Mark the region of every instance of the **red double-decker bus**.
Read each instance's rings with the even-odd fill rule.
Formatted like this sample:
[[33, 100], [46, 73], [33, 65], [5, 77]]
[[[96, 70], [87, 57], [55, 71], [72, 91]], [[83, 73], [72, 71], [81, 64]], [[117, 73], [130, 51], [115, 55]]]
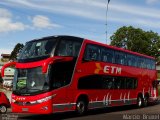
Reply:
[[18, 58], [17, 62], [12, 62], [2, 67], [2, 76], [5, 68], [11, 65], [15, 65], [16, 70], [13, 83], [12, 106], [12, 112], [25, 113], [32, 113], [45, 114], [69, 111], [76, 111], [80, 114], [84, 113], [89, 109], [117, 106], [136, 104], [138, 107], [147, 106], [149, 102], [153, 102], [157, 100], [158, 91], [157, 88], [157, 76], [155, 66], [155, 59], [152, 57], [133, 52], [119, 48], [103, 44], [89, 40], [70, 36], [53, 36], [40, 39], [33, 40], [26, 43]]

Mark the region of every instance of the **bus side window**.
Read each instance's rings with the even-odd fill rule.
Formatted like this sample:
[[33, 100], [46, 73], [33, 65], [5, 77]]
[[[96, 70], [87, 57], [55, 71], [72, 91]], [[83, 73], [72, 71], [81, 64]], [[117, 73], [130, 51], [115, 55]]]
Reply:
[[125, 78], [123, 77], [115, 77], [115, 86], [114, 84], [115, 87], [113, 88], [118, 89], [125, 89]]
[[59, 56], [73, 56], [73, 42], [68, 40], [67, 42], [64, 40], [62, 40], [59, 45], [58, 49], [58, 53], [56, 54]]
[[153, 69], [154, 70], [156, 66], [154, 65], [156, 64], [155, 60], [151, 60], [151, 69]]
[[102, 58], [101, 58], [103, 62], [115, 63], [114, 62], [114, 51], [110, 49], [104, 48], [102, 48], [101, 51]]
[[50, 51], [52, 51], [55, 44], [55, 41], [51, 40], [49, 42], [48, 40], [45, 44], [45, 47], [44, 48], [46, 49], [42, 50], [43, 55], [44, 54], [48, 54], [52, 52]]
[[97, 75], [93, 75], [89, 76], [81, 77], [78, 81], [78, 89], [103, 89], [102, 86], [102, 77]]
[[127, 64], [128, 66], [132, 66], [132, 56], [131, 55], [127, 55]]
[[94, 45], [87, 45], [86, 48], [84, 56], [84, 60], [91, 61], [99, 61], [100, 59], [100, 50], [98, 46]]
[[115, 54], [115, 63], [125, 65], [127, 65], [126, 58], [126, 54], [122, 52], [116, 51]]
[[103, 89], [113, 89], [114, 87], [114, 78], [112, 77], [106, 76], [108, 77], [104, 76], [106, 77], [103, 77]]
[[137, 57], [133, 55], [132, 56], [132, 66], [137, 67]]
[[79, 42], [74, 42], [73, 45], [73, 56], [76, 57], [78, 56], [81, 45], [81, 43]]
[[121, 87], [121, 79], [120, 81], [119, 77], [115, 77], [115, 83], [114, 81], [115, 85], [114, 83], [114, 89], [120, 89]]
[[137, 61], [136, 56], [129, 54], [127, 56], [127, 64], [128, 66], [132, 66], [136, 67], [137, 65]]
[[137, 80], [134, 78], [126, 78], [126, 89], [135, 89], [137, 86]]
[[150, 63], [151, 60], [150, 59], [146, 59], [147, 69], [151, 69], [151, 61]]
[[138, 57], [138, 67], [142, 68], [146, 68], [145, 61], [145, 59], [141, 57]]
[[146, 68], [146, 62], [145, 58], [142, 58], [142, 68]]
[[134, 89], [136, 89], [138, 85], [138, 81], [135, 77], [134, 82]]

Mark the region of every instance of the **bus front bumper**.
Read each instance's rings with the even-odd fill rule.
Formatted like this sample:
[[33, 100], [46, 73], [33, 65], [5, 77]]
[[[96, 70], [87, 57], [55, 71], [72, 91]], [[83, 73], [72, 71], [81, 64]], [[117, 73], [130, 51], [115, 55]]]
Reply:
[[31, 105], [17, 105], [16, 103], [12, 103], [11, 108], [12, 108], [12, 112], [15, 113], [24, 113], [39, 114], [51, 114], [53, 112], [52, 107], [53, 106], [49, 103], [45, 103], [47, 102], [39, 104]]

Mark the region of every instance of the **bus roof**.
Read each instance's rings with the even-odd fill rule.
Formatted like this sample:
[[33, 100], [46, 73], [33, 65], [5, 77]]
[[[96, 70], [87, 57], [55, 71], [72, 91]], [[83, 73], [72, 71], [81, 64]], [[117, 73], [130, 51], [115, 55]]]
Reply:
[[113, 46], [105, 44], [91, 40], [87, 39], [85, 39], [86, 42], [95, 44], [109, 48], [115, 50], [124, 52], [128, 53], [139, 56], [148, 58], [156, 60], [155, 59], [154, 57], [142, 54], [128, 50], [124, 49], [125, 48], [120, 48]]
[[30, 42], [39, 41], [47, 39], [57, 38], [58, 39], [63, 39], [61, 38], [66, 39], [74, 39], [78, 40], [78, 38], [81, 42], [82, 41], [85, 39], [83, 38], [73, 36], [61, 35], [54, 35], [56, 36], [51, 36], [43, 37], [38, 39], [34, 39], [30, 41], [27, 42]]
[[76, 39], [82, 41], [84, 40], [88, 42], [88, 43], [92, 43], [102, 46], [112, 49], [124, 52], [132, 54], [139, 56], [146, 57], [147, 58], [154, 59], [156, 58], [146, 55], [142, 54], [128, 50], [121, 48], [120, 48], [113, 46], [98, 42], [91, 40], [78, 37], [66, 35], [56, 35], [52, 36], [45, 37], [38, 39], [34, 39], [28, 42], [30, 42], [39, 41], [47, 39], [57, 38], [58, 39], [63, 39], [61, 38], [66, 39]]

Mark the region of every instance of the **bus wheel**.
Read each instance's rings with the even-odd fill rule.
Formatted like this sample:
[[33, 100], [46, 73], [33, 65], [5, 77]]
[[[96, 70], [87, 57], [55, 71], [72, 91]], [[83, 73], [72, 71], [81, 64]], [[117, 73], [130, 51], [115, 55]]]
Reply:
[[6, 113], [7, 111], [7, 107], [4, 105], [0, 105], [0, 113]]
[[142, 96], [138, 96], [137, 101], [137, 107], [139, 107], [139, 108], [143, 106], [143, 100]]
[[77, 104], [76, 105], [76, 110], [79, 115], [82, 115], [86, 113], [87, 109], [87, 103], [83, 100], [78, 100]]
[[144, 107], [148, 106], [148, 96], [145, 96], [144, 99], [143, 105]]

